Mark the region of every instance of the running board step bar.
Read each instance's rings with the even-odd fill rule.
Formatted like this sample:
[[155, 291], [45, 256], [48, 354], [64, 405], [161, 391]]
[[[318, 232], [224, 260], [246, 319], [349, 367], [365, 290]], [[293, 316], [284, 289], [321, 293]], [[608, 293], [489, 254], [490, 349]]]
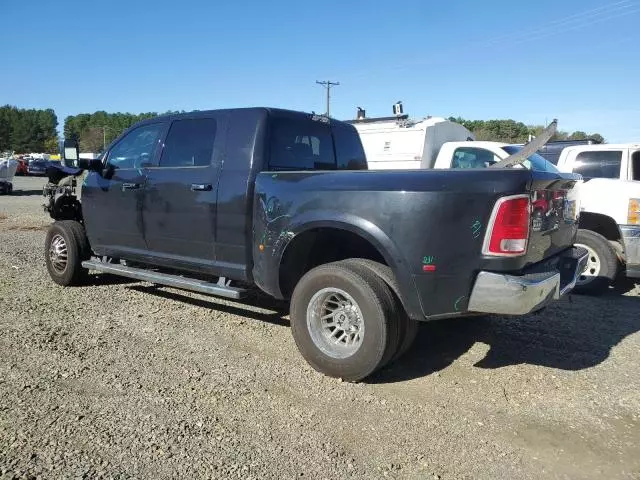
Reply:
[[143, 269], [131, 267], [120, 264], [109, 263], [98, 260], [89, 260], [81, 262], [83, 267], [88, 269], [121, 276], [156, 284], [217, 296], [233, 299], [240, 299], [246, 294], [246, 290], [229, 286], [229, 282], [222, 276], [217, 283], [213, 283], [202, 280], [195, 279]]

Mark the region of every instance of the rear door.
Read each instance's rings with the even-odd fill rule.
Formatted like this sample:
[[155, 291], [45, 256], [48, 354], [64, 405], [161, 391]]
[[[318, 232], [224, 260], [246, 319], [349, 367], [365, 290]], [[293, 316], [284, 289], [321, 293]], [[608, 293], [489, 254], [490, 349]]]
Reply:
[[213, 272], [216, 256], [215, 248], [216, 234], [216, 200], [226, 126], [224, 113], [211, 114], [177, 119], [170, 124], [157, 165], [148, 169], [144, 206], [145, 231], [149, 254], [160, 264], [166, 263], [188, 269], [207, 272]]

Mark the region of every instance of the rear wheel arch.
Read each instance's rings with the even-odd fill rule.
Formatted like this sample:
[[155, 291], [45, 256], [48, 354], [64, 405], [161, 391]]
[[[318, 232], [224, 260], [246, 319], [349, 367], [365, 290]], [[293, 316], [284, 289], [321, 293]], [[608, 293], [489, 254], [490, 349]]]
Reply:
[[293, 235], [284, 248], [278, 262], [278, 277], [280, 294], [286, 298], [292, 293], [296, 283], [306, 272], [319, 265], [356, 257], [370, 259], [388, 266], [398, 275], [403, 275], [404, 266], [398, 250], [390, 239], [376, 226], [371, 224], [367, 225], [374, 233], [368, 232], [364, 229], [351, 223], [335, 222], [313, 222], [294, 230]]

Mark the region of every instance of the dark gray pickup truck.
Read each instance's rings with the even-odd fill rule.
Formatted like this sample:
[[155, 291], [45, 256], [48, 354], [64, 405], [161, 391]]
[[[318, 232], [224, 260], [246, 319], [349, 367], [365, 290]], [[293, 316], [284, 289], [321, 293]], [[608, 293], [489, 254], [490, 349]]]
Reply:
[[[69, 168], [50, 176], [47, 209], [55, 220], [46, 237], [46, 265], [53, 280], [60, 285], [81, 285], [90, 269], [163, 285], [237, 299], [256, 287], [277, 299], [290, 299], [292, 333], [302, 355], [316, 370], [352, 381], [363, 379], [407, 350], [416, 335], [417, 322], [480, 313], [522, 315], [538, 310], [571, 290], [586, 261], [586, 251], [572, 246], [577, 232], [577, 210], [570, 194], [580, 176], [515, 168], [469, 170], [369, 171], [357, 131], [348, 124], [315, 115], [276, 109], [253, 108], [210, 111], [159, 117], [136, 124], [114, 141], [100, 160], [78, 161], [80, 167], [89, 171], [82, 185], [81, 203], [76, 197], [73, 183], [59, 178], [80, 172]], [[66, 159], [78, 158], [72, 148]]]

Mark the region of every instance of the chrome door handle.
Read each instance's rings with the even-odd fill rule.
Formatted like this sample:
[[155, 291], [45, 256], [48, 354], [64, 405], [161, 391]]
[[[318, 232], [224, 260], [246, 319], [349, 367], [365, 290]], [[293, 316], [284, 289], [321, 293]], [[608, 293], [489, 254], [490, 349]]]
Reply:
[[210, 184], [192, 184], [191, 186], [191, 190], [194, 191], [211, 191], [212, 189], [212, 185]]
[[122, 191], [129, 190], [134, 190], [139, 189], [141, 185], [137, 183], [123, 183], [122, 186]]

